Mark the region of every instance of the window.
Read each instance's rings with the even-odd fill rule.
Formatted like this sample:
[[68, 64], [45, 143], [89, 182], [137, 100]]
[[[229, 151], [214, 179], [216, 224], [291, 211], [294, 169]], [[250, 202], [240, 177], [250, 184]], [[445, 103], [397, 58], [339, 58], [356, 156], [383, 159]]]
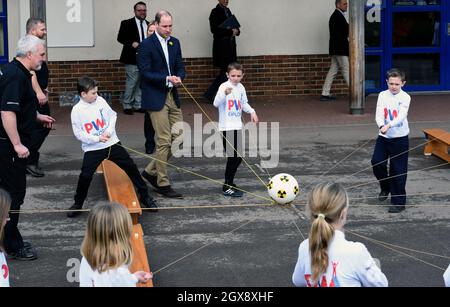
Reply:
[[8, 62], [8, 39], [7, 32], [8, 34], [7, 27], [7, 9], [6, 4], [7, 0], [0, 0], [0, 65], [2, 65]]

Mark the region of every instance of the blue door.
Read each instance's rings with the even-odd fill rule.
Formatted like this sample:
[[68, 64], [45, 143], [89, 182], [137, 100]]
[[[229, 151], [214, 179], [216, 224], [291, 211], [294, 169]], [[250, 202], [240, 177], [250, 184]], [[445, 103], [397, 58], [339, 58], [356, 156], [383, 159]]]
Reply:
[[406, 71], [407, 84], [404, 90], [411, 91], [437, 91], [450, 89], [450, 75], [448, 49], [450, 38], [448, 31], [448, 19], [450, 7], [446, 1], [436, 0], [367, 0], [366, 6], [366, 92], [378, 92], [387, 88], [384, 79], [385, 72], [394, 67]]
[[8, 34], [7, 27], [7, 5], [6, 7], [7, 0], [0, 0], [0, 66], [8, 62], [8, 39], [7, 32]]

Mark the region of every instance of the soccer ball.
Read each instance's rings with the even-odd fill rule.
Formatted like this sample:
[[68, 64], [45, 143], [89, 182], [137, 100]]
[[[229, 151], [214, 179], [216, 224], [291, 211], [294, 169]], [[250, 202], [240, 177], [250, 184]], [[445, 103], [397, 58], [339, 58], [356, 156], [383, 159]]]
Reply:
[[296, 197], [300, 192], [299, 186], [297, 180], [292, 176], [288, 174], [278, 174], [272, 178], [267, 186], [269, 195], [276, 203], [281, 204], [288, 204], [294, 201]]

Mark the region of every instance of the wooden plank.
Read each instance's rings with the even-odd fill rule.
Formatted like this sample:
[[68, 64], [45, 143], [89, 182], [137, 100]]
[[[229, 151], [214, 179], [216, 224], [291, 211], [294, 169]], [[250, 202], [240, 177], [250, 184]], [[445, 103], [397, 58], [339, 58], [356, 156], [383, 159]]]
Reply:
[[[130, 266], [130, 272], [133, 273], [140, 271], [151, 272], [148, 262], [147, 254], [144, 242], [143, 235], [143, 231], [141, 226], [141, 224], [133, 225], [132, 239], [133, 255], [133, 260]], [[153, 287], [153, 281], [151, 280], [145, 284], [138, 284], [138, 287]]]
[[104, 160], [102, 163], [103, 172], [106, 185], [107, 189], [108, 197], [111, 202], [116, 202], [125, 206], [129, 211], [133, 219], [133, 224], [138, 224], [138, 217], [142, 214], [142, 210], [140, 206], [139, 200], [134, 188], [133, 184], [125, 172], [121, 169], [114, 163], [108, 160]]

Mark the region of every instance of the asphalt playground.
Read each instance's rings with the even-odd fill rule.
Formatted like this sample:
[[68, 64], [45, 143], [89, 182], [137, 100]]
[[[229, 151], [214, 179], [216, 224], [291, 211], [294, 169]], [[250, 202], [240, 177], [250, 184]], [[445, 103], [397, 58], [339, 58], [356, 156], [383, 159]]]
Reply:
[[[279, 162], [276, 168], [267, 169], [271, 175], [284, 172], [296, 176], [302, 191], [292, 206], [269, 206], [268, 196], [264, 185], [251, 170], [242, 164], [236, 177], [236, 183], [248, 192], [242, 199], [230, 199], [222, 196], [220, 183], [223, 178], [225, 159], [220, 157], [184, 157], [172, 159], [171, 163], [183, 169], [216, 180], [212, 181], [172, 168], [169, 172], [174, 189], [185, 195], [183, 200], [170, 200], [155, 195], [161, 208], [158, 213], [144, 212], [140, 219], [144, 231], [149, 263], [154, 274], [154, 287], [292, 287], [291, 277], [297, 258], [298, 245], [308, 236], [309, 223], [305, 205], [307, 194], [313, 185], [325, 181], [337, 181], [346, 187], [351, 198], [346, 238], [364, 243], [373, 257], [378, 258], [391, 287], [439, 287], [444, 286], [442, 276], [450, 261], [450, 166], [438, 158], [423, 156], [423, 148], [426, 141], [422, 132], [423, 128], [442, 128], [450, 132], [450, 95], [413, 95], [409, 118], [411, 126], [407, 210], [399, 214], [388, 214], [389, 201], [380, 204], [377, 199], [379, 189], [370, 167], [370, 161], [377, 133], [374, 117], [376, 102], [376, 96], [368, 96], [364, 115], [349, 116], [347, 98], [341, 98], [335, 102], [321, 102], [316, 98], [259, 99], [251, 102], [262, 122], [279, 122]], [[60, 211], [71, 207], [83, 156], [79, 142], [72, 135], [70, 124], [70, 108], [52, 105], [53, 114], [57, 121], [56, 128], [44, 144], [41, 155], [41, 166], [47, 174], [44, 178], [28, 177], [27, 195], [22, 209], [35, 212], [21, 214], [19, 227], [25, 239], [33, 243], [38, 252], [38, 260], [30, 262], [9, 261], [11, 287], [76, 287], [76, 264], [80, 257], [80, 247], [86, 226], [87, 212], [72, 220]], [[144, 151], [143, 114], [123, 115], [119, 104], [113, 104], [119, 115], [117, 132], [124, 146], [133, 149], [132, 156], [141, 171], [150, 160], [145, 155], [136, 153]], [[108, 199], [102, 175], [95, 175], [85, 206], [86, 210]], [[184, 100], [183, 109], [186, 122], [193, 126], [194, 115], [202, 113], [192, 101]], [[257, 157], [245, 157], [262, 181], [268, 181], [268, 173], [256, 167], [262, 161]], [[217, 112], [212, 106], [200, 102], [205, 111], [215, 119]], [[192, 153], [203, 143], [193, 143]], [[203, 124], [209, 122], [203, 115]]]

